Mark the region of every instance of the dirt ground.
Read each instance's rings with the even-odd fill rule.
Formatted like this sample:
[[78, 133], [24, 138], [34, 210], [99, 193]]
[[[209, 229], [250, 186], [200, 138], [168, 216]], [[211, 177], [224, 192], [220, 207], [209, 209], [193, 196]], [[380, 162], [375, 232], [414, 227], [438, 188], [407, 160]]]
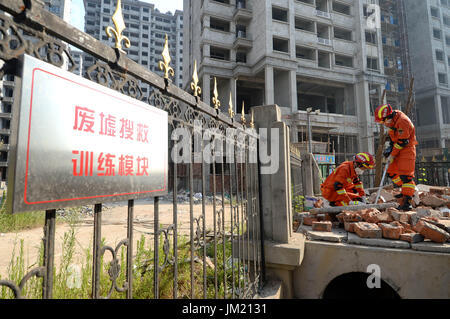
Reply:
[[[38, 257], [39, 249], [43, 236], [43, 227], [12, 233], [0, 234], [0, 275], [2, 279], [7, 279], [8, 269], [14, 248], [17, 256], [21, 238], [24, 242], [24, 253], [25, 265], [33, 265], [30, 269], [34, 268]], [[102, 213], [102, 222], [101, 235], [107, 245], [115, 249], [116, 245], [122, 240], [127, 238], [127, 202], [108, 204]], [[146, 248], [153, 244], [154, 218], [153, 201], [135, 201], [134, 215], [133, 252], [136, 253], [136, 242], [141, 239], [141, 235], [146, 236]], [[84, 263], [86, 248], [92, 247], [93, 237], [93, 216], [83, 217], [75, 227], [76, 253], [72, 262], [80, 266]], [[190, 211], [189, 204], [178, 204], [178, 234], [185, 234], [189, 236], [190, 230]], [[61, 259], [64, 234], [70, 230], [70, 225], [58, 223], [56, 227], [55, 240], [55, 266], [58, 266]], [[173, 203], [160, 203], [159, 216], [161, 228], [166, 228], [173, 223]], [[213, 230], [213, 205], [209, 203], [206, 207], [206, 229]], [[229, 205], [225, 207], [225, 227], [229, 230], [230, 220], [230, 210]], [[202, 205], [196, 204], [194, 208], [194, 219], [202, 215]], [[104, 260], [108, 260], [110, 253], [106, 251]], [[216, 209], [221, 208], [221, 204], [216, 204]], [[194, 222], [194, 233], [198, 225]]]

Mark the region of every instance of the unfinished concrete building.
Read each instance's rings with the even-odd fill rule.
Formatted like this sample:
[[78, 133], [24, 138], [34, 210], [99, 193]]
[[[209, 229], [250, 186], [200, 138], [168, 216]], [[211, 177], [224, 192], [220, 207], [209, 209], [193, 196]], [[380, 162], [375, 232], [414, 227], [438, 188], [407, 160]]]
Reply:
[[[404, 0], [380, 0], [382, 41], [383, 45], [384, 67], [387, 82], [386, 87], [386, 99], [389, 104], [398, 109], [404, 110], [408, 98], [411, 76], [411, 72], [409, 59], [408, 34], [406, 31], [406, 15], [404, 7]], [[415, 113], [410, 115], [415, 120]]]
[[407, 26], [409, 37], [409, 48], [412, 72], [415, 78], [416, 96], [417, 124], [416, 130], [419, 143], [419, 156], [429, 157], [443, 155], [450, 147], [450, 95], [449, 80], [450, 54], [450, 2], [446, 0], [409, 0], [405, 2]]
[[314, 153], [336, 153], [336, 161], [340, 162], [360, 151], [374, 151], [374, 133], [377, 129], [373, 121], [370, 108], [370, 99], [379, 101], [385, 85], [381, 29], [368, 20], [375, 19], [373, 7], [379, 1], [321, 0], [281, 0], [261, 1], [239, 0], [215, 0], [193, 1], [184, 0], [185, 44], [184, 61], [189, 61], [184, 70], [184, 88], [188, 89], [193, 70], [193, 61], [197, 59], [204, 101], [210, 103], [214, 86], [214, 78], [217, 78], [219, 95], [224, 111], [228, 108], [229, 95], [231, 90], [236, 113], [241, 113], [242, 101], [246, 106], [245, 113], [251, 106], [277, 104], [282, 108], [284, 121], [291, 127], [291, 142], [306, 146], [307, 124], [307, 108], [321, 111], [320, 115], [311, 115], [313, 141], [322, 142]]

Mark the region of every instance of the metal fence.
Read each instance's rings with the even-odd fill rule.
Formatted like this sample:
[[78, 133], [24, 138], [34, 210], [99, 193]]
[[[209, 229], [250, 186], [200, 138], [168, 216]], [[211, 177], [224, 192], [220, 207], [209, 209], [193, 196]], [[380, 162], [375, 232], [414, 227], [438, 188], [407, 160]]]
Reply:
[[[170, 195], [173, 201], [173, 223], [164, 229], [160, 225], [160, 197], [154, 197], [153, 264], [153, 288], [154, 298], [160, 298], [160, 278], [162, 271], [170, 269], [173, 275], [173, 298], [207, 298], [207, 291], [212, 289], [214, 298], [250, 298], [262, 287], [264, 270], [259, 193], [258, 164], [249, 161], [252, 152], [257, 152], [257, 135], [255, 130], [246, 130], [245, 123], [239, 123], [232, 114], [228, 116], [220, 111], [218, 102], [212, 108], [200, 100], [197, 94], [197, 83], [193, 77], [193, 95], [174, 86], [170, 80], [170, 66], [165, 58], [160, 67], [165, 68], [166, 77], [162, 78], [130, 59], [119, 48], [112, 48], [71, 26], [61, 19], [45, 10], [36, 1], [0, 0], [0, 9], [7, 13], [0, 13], [0, 31], [2, 35], [0, 50], [0, 58], [6, 63], [0, 75], [15, 74], [16, 58], [25, 53], [57, 66], [74, 70], [77, 65], [67, 47], [67, 43], [84, 52], [93, 62], [83, 75], [88, 79], [168, 112], [169, 118], [169, 132], [180, 127], [187, 128], [193, 137], [196, 121], [201, 122], [200, 135], [206, 129], [216, 128], [220, 134], [216, 137], [224, 143], [227, 128], [233, 128], [245, 135], [243, 139], [227, 140], [235, 151], [234, 163], [219, 161], [209, 164], [202, 159], [199, 164], [190, 163], [179, 165], [170, 160], [169, 167]], [[94, 217], [92, 298], [109, 298], [114, 290], [126, 294], [126, 298], [133, 298], [133, 253], [134, 199], [128, 201], [127, 237], [115, 247], [102, 244], [102, 202], [94, 205]], [[53, 298], [53, 280], [56, 216], [56, 208], [45, 212], [43, 265], [29, 271], [18, 284], [8, 280], [0, 280], [0, 286], [10, 287], [16, 298], [22, 298], [22, 288], [31, 277], [43, 278], [42, 298]], [[190, 257], [182, 260], [178, 255], [180, 234], [178, 227], [178, 190], [188, 188], [190, 229], [188, 239]], [[101, 258], [107, 251], [113, 256], [109, 272], [112, 287], [102, 297], [100, 288]], [[189, 295], [181, 297], [178, 292], [179, 279], [178, 274], [180, 263], [190, 263]], [[119, 252], [121, 248], [126, 247], [126, 279], [123, 287], [117, 287]], [[206, 248], [213, 250], [214, 277], [211, 281], [207, 274]], [[194, 196], [195, 192], [202, 192], [200, 217], [194, 217]], [[206, 228], [207, 213], [205, 207], [212, 204], [213, 231], [207, 235]], [[203, 154], [204, 147], [203, 142], [199, 153], [191, 151], [190, 158]], [[236, 162], [236, 154], [240, 151], [244, 154], [242, 162]], [[207, 193], [212, 195], [212, 202], [207, 203]], [[169, 140], [169, 154], [175, 142]], [[220, 266], [224, 271], [220, 278], [218, 272]], [[204, 266], [199, 268], [198, 260]]]
[[[415, 184], [422, 184], [434, 186], [441, 186], [450, 187], [450, 161], [436, 161], [426, 162], [420, 161], [422, 162], [416, 162], [415, 169]], [[375, 185], [375, 172], [376, 171], [372, 170], [364, 173], [360, 178], [363, 183], [365, 188], [377, 187], [379, 185]], [[323, 165], [327, 167], [327, 169], [323, 171], [329, 172], [328, 174], [323, 176], [324, 179], [330, 175], [330, 168], [334, 167], [331, 165]], [[384, 183], [386, 185], [393, 182], [386, 176]], [[382, 170], [385, 166], [383, 165]]]

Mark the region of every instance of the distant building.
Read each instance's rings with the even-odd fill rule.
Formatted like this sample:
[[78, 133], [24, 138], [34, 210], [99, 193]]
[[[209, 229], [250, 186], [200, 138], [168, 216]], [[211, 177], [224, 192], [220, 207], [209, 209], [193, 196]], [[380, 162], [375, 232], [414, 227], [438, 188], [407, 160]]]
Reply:
[[[163, 75], [158, 66], [158, 62], [162, 60], [161, 54], [163, 50], [166, 34], [168, 35], [171, 58], [171, 65], [175, 72], [174, 84], [181, 87], [182, 83], [183, 63], [183, 12], [178, 10], [174, 14], [170, 13], [162, 13], [152, 4], [135, 0], [122, 0], [122, 10], [125, 23], [127, 27], [123, 33], [131, 41], [131, 46], [129, 49], [123, 48], [129, 58], [158, 74]], [[107, 26], [113, 26], [112, 17], [116, 9], [116, 1], [110, 0], [84, 0], [85, 10], [85, 32], [111, 46], [114, 46], [114, 39], [107, 36], [105, 30]], [[90, 56], [84, 56], [85, 68], [93, 64], [94, 58]]]
[[409, 50], [412, 73], [415, 79], [415, 92], [417, 116], [417, 135], [419, 142], [418, 148], [420, 156], [433, 156], [442, 154], [450, 149], [450, 94], [449, 81], [450, 59], [450, 1], [446, 0], [405, 0], [407, 27], [409, 38]]
[[315, 153], [335, 153], [337, 163], [349, 158], [359, 151], [374, 152], [377, 127], [373, 120], [373, 112], [386, 86], [385, 69], [383, 61], [383, 47], [379, 16], [374, 15], [373, 5], [378, 5], [380, 1], [357, 0], [353, 1], [317, 0], [262, 1], [258, 0], [210, 0], [196, 1], [184, 0], [185, 44], [184, 60], [188, 62], [184, 70], [184, 88], [188, 89], [193, 70], [193, 61], [197, 61], [204, 102], [210, 103], [216, 77], [223, 109], [227, 110], [230, 92], [234, 99], [235, 113], [241, 113], [242, 103], [246, 106], [246, 114], [251, 106], [277, 104], [281, 107], [283, 119], [290, 127], [291, 141], [307, 148], [307, 108], [320, 109], [321, 115], [311, 115], [312, 127], [312, 139], [318, 147]]

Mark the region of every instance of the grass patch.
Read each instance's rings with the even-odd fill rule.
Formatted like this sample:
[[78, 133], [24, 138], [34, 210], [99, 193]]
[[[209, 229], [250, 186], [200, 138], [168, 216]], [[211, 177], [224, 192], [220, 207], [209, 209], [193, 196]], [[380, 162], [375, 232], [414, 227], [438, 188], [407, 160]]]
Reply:
[[[92, 273], [93, 269], [92, 242], [88, 248], [83, 250], [83, 260], [81, 265], [77, 265], [74, 259], [76, 239], [75, 222], [71, 222], [69, 231], [65, 233], [62, 242], [63, 255], [59, 266], [54, 268], [53, 299], [88, 299], [92, 297]], [[132, 265], [133, 271], [133, 299], [154, 299], [154, 240], [148, 240], [142, 235], [138, 241]], [[223, 252], [223, 243], [217, 243], [217, 257], [216, 270], [206, 266], [206, 298], [215, 298], [215, 270], [217, 275], [218, 298], [223, 298], [225, 293], [227, 298], [231, 298], [232, 277], [231, 258], [231, 244], [228, 240], [225, 245], [225, 256]], [[159, 287], [159, 298], [166, 299], [173, 299], [174, 290], [173, 239], [165, 242], [161, 234], [159, 249], [159, 267], [161, 268], [158, 279]], [[190, 238], [179, 235], [177, 251], [178, 255], [177, 262], [177, 298], [184, 299], [191, 299], [191, 257]], [[122, 289], [126, 280], [126, 248], [122, 245], [117, 254], [117, 264], [112, 264], [109, 250], [101, 257], [100, 296], [106, 297], [110, 292], [113, 284], [110, 278], [113, 269], [119, 269], [116, 279], [116, 286]], [[28, 266], [24, 256], [23, 239], [20, 243], [16, 243], [8, 270], [8, 279], [18, 284], [28, 271], [43, 264], [43, 245], [41, 244], [38, 260], [32, 265]], [[203, 246], [194, 252], [194, 279], [193, 284], [194, 290], [193, 299], [204, 299], [203, 286], [204, 282], [203, 267], [203, 254]], [[27, 282], [22, 291], [22, 295], [27, 298], [34, 299], [42, 299], [42, 278], [33, 277]], [[1, 286], [0, 291], [0, 298], [5, 299], [13, 298], [12, 292], [9, 288]], [[110, 299], [126, 299], [126, 292], [120, 292], [113, 288]], [[206, 257], [214, 260], [214, 242], [206, 245]], [[242, 279], [243, 268], [241, 268], [241, 278], [238, 278], [237, 262], [234, 266], [235, 288]], [[226, 290], [224, 284], [224, 276], [226, 281]], [[102, 246], [106, 244], [102, 239]], [[167, 257], [163, 249], [168, 252]]]

